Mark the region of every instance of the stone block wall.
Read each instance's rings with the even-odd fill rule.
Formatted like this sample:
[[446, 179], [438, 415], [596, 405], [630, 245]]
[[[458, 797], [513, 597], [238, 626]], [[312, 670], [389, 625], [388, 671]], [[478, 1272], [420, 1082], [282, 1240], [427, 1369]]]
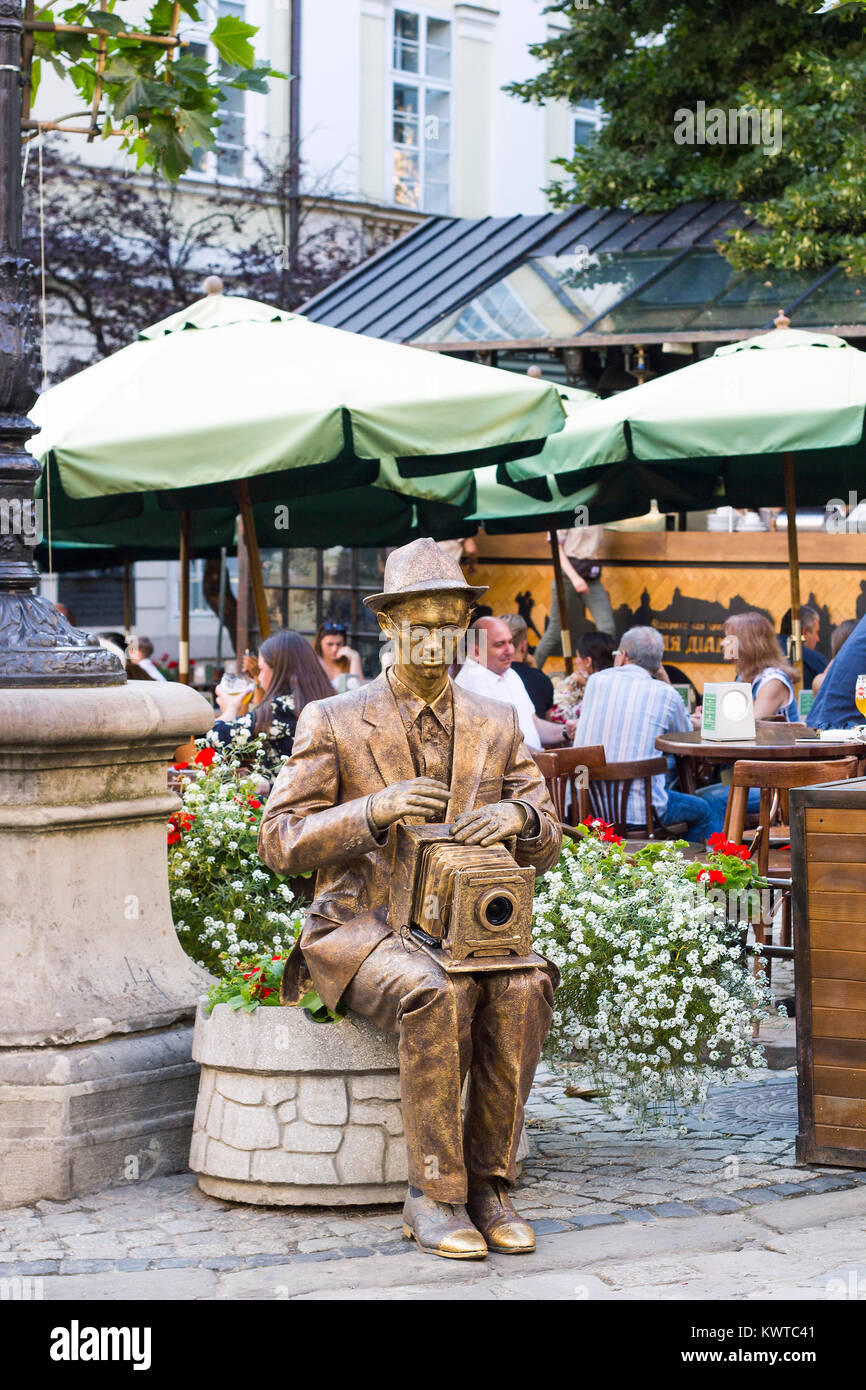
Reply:
[[261, 1008], [253, 1014], [233, 1013], [220, 1004], [209, 1019], [198, 1013], [193, 1056], [203, 1064], [189, 1161], [204, 1191], [219, 1197], [257, 1204], [338, 1205], [401, 1201], [405, 1194], [407, 1174], [396, 1038], [384, 1035], [363, 1019], [352, 1017], [333, 1025], [314, 1024], [296, 1009]]

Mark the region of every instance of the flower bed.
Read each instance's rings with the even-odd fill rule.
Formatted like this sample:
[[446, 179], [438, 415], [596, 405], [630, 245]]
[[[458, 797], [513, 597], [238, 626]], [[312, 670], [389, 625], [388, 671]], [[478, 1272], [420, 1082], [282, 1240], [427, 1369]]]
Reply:
[[244, 959], [266, 953], [268, 958], [287, 953], [303, 924], [305, 911], [285, 877], [269, 870], [257, 856], [258, 829], [264, 804], [256, 793], [261, 782], [258, 774], [245, 772], [229, 749], [224, 755], [204, 746], [195, 757], [197, 777], [185, 782], [182, 789], [183, 808], [170, 819], [168, 831], [170, 894], [176, 930], [187, 954], [218, 977], [237, 970]]
[[534, 915], [534, 946], [558, 966], [562, 975], [548, 1047], [556, 1056], [577, 1056], [588, 1069], [606, 1104], [626, 1103], [642, 1121], [668, 1122], [672, 1109], [703, 1103], [710, 1080], [735, 1081], [763, 1062], [763, 1053], [752, 1037], [753, 1025], [769, 1014], [770, 992], [764, 977], [743, 968], [741, 923], [731, 918], [746, 894], [763, 885], [743, 846], [731, 845], [720, 836], [703, 864], [685, 859], [676, 842], [657, 842], [629, 855], [609, 825], [593, 820], [579, 828], [581, 839], [567, 842], [558, 866], [538, 881]]

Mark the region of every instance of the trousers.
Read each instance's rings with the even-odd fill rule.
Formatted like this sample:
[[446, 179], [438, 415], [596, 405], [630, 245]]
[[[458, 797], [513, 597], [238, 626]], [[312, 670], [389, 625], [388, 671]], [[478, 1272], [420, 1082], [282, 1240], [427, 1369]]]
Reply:
[[[585, 609], [588, 603], [595, 625], [595, 630], [614, 636], [614, 620], [609, 597], [600, 578], [588, 581], [588, 590], [586, 594], [579, 594], [566, 576], [563, 576], [568, 614], [568, 625], [574, 650], [578, 637], [584, 632], [593, 631]], [[558, 598], [555, 583], [551, 592], [551, 604], [548, 624], [534, 652], [534, 658], [540, 670], [550, 655], [561, 654], [561, 633]]]
[[[398, 1033], [402, 1104], [410, 1184], [435, 1200], [455, 1204], [466, 1202], [470, 1178], [499, 1177], [512, 1184], [516, 1177], [516, 1154], [523, 1126], [525, 1105], [553, 1014], [553, 966], [470, 974], [448, 974], [416, 943], [394, 935], [380, 942], [362, 963], [342, 997], [346, 1005], [386, 1031]], [[461, 1109], [462, 1088], [470, 1076], [465, 1121]]]

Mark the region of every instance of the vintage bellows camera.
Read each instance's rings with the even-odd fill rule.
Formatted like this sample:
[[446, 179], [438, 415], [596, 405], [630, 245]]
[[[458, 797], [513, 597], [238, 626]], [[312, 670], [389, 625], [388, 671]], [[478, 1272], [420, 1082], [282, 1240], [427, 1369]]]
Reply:
[[463, 844], [451, 839], [452, 825], [406, 825], [399, 822], [394, 828], [389, 924], [397, 932], [407, 931], [447, 971], [475, 971], [520, 968], [540, 964], [540, 958], [531, 952], [531, 925], [535, 869], [518, 865], [513, 856], [514, 841], [489, 847]]

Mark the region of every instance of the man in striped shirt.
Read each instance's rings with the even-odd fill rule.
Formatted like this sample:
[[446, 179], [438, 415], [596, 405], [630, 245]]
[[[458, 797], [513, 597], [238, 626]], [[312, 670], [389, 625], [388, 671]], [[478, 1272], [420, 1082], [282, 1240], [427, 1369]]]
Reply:
[[[665, 644], [659, 631], [649, 627], [635, 627], [623, 634], [613, 668], [592, 674], [587, 681], [574, 741], [575, 746], [603, 745], [607, 763], [659, 757], [654, 741], [661, 734], [687, 731], [692, 727], [682, 699], [667, 681], [655, 678], [662, 665]], [[663, 774], [652, 778], [652, 803], [657, 816], [663, 825], [686, 822], [688, 839], [701, 842], [722, 828], [724, 806], [720, 810], [699, 795], [690, 795], [666, 788]], [[634, 781], [630, 790], [626, 810], [628, 825], [643, 829], [645, 825], [645, 798], [643, 781]]]

